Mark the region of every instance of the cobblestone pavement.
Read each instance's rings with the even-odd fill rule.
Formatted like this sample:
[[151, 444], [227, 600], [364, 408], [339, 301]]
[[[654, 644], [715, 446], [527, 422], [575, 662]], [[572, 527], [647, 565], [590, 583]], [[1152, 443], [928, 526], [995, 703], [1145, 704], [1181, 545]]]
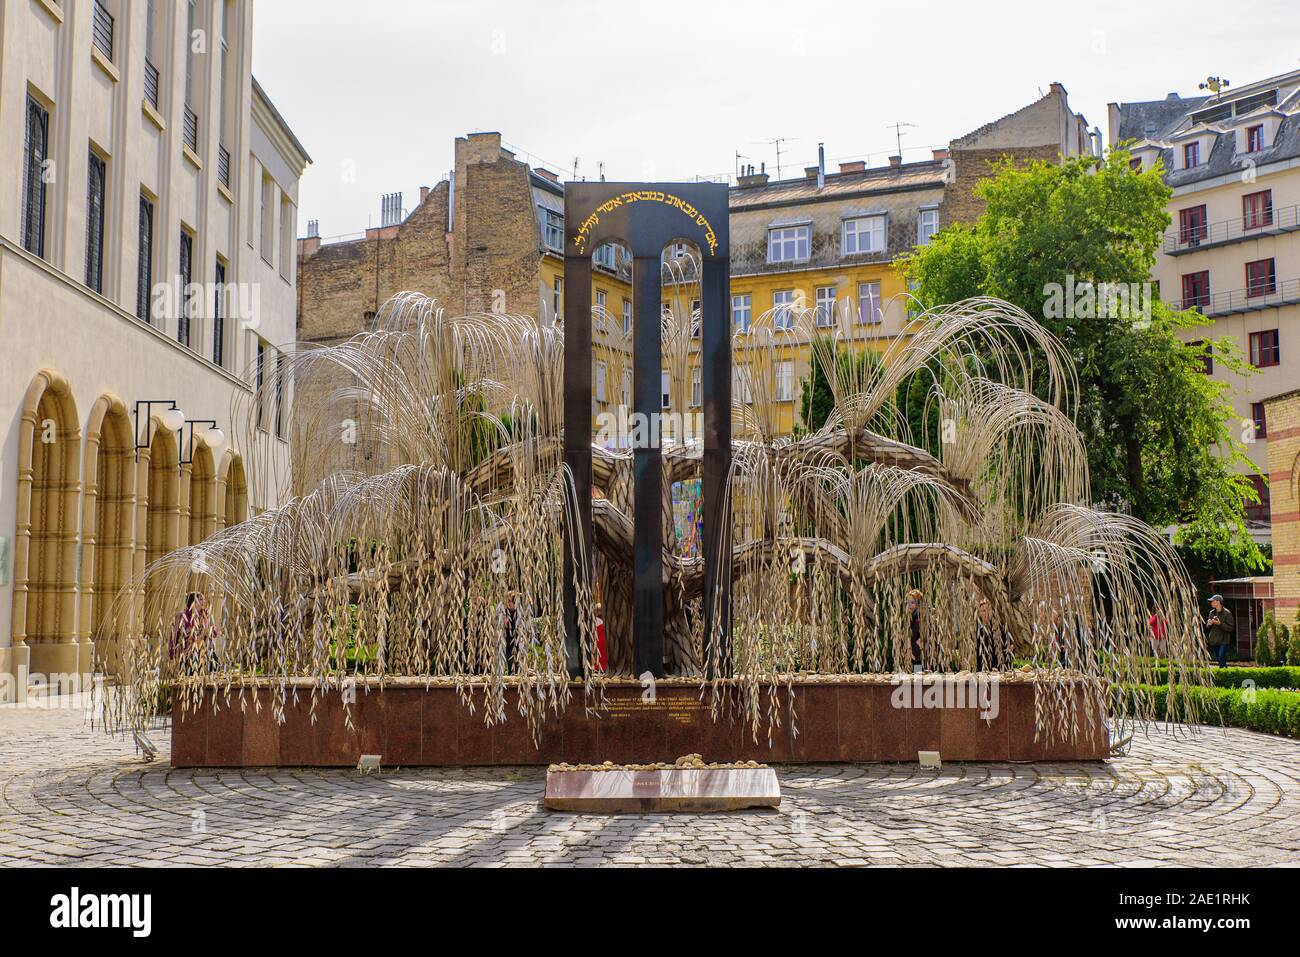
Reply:
[[37, 710], [0, 707], [0, 863], [111, 865], [707, 865], [1274, 865], [1300, 862], [1300, 742], [1235, 730], [1205, 729], [1193, 736], [1139, 736], [1129, 756], [1103, 764], [953, 765], [935, 773], [913, 765], [799, 766], [778, 769], [785, 801], [779, 811], [702, 815], [587, 816], [547, 812], [541, 805], [544, 769], [398, 770], [367, 777], [348, 770], [176, 771], [166, 766], [165, 731], [155, 738], [164, 751], [152, 765], [143, 763], [130, 744], [89, 729], [78, 710]]

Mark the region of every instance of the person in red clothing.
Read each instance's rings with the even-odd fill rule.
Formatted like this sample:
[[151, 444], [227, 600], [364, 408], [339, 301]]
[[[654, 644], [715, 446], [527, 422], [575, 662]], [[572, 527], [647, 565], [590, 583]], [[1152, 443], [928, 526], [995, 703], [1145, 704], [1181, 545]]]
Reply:
[[602, 606], [598, 603], [595, 608], [596, 616], [596, 670], [603, 673], [607, 670], [607, 658], [605, 624], [602, 615]]
[[1154, 655], [1158, 658], [1164, 657], [1166, 649], [1167, 629], [1167, 621], [1156, 612], [1153, 612], [1148, 621], [1149, 628], [1152, 639]]
[[196, 665], [204, 655], [211, 656], [215, 662], [213, 643], [213, 628], [205, 596], [199, 592], [191, 592], [186, 595], [185, 608], [175, 616], [171, 635], [168, 644], [168, 658], [172, 660], [189, 658]]

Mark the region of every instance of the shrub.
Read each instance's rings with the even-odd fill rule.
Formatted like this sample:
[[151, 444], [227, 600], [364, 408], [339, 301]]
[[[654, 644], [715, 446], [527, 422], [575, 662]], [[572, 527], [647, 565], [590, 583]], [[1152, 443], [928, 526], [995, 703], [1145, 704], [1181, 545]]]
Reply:
[[1266, 614], [1258, 630], [1255, 654], [1257, 663], [1264, 667], [1285, 664], [1289, 631], [1285, 625], [1278, 621], [1272, 612]]
[[[1260, 690], [1243, 691], [1238, 689], [1222, 688], [1207, 689], [1187, 687], [1175, 689], [1182, 693], [1198, 697], [1200, 719], [1203, 723], [1226, 727], [1234, 727], [1300, 739], [1300, 693], [1290, 691]], [[1156, 718], [1163, 719], [1166, 715], [1170, 687], [1166, 686], [1129, 686], [1129, 692], [1135, 695], [1150, 695], [1155, 707]]]
[[[1223, 668], [1210, 671], [1209, 676], [1216, 688], [1240, 688], [1249, 679], [1255, 688], [1289, 689], [1300, 690], [1300, 667], [1280, 667]], [[1154, 685], [1168, 685], [1170, 677], [1167, 667], [1154, 671], [1152, 680]]]

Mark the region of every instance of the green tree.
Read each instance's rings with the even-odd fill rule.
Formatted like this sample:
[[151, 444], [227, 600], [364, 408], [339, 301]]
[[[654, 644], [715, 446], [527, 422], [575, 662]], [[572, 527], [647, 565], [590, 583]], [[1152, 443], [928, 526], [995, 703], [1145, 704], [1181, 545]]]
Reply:
[[818, 431], [824, 426], [835, 404], [833, 391], [824, 364], [825, 358], [833, 352], [838, 369], [837, 378], [847, 388], [853, 388], [852, 383], [864, 383], [867, 378], [881, 363], [880, 354], [873, 349], [867, 348], [850, 349], [843, 344], [832, 345], [830, 337], [823, 337], [812, 347], [809, 374], [802, 379], [798, 421], [794, 431], [799, 436]]
[[1242, 425], [1231, 408], [1228, 386], [1202, 373], [1209, 350], [1222, 369], [1249, 371], [1230, 339], [1184, 343], [1181, 333], [1210, 324], [1197, 311], [1176, 311], [1161, 301], [1149, 278], [1169, 217], [1164, 209], [1172, 193], [1157, 169], [1133, 172], [1127, 151], [1116, 148], [1103, 159], [1087, 157], [1017, 168], [1007, 161], [976, 188], [987, 209], [976, 223], [949, 226], [901, 264], [921, 303], [929, 307], [977, 296], [995, 296], [1019, 306], [1050, 329], [1074, 356], [1079, 378], [1077, 421], [1087, 449], [1092, 496], [1097, 504], [1125, 508], [1154, 527], [1177, 526], [1180, 543], [1207, 560], [1260, 569], [1266, 560], [1245, 529], [1245, 505], [1259, 501], [1250, 481], [1237, 470], [1250, 464], [1244, 453]]

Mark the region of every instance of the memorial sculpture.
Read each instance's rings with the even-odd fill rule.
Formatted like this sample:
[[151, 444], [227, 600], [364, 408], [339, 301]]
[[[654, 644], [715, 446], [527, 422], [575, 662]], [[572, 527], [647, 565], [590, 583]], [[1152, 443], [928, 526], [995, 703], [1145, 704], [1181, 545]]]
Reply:
[[[733, 330], [727, 310], [725, 187], [600, 184], [570, 185], [567, 305], [563, 317], [450, 312], [416, 292], [398, 294], [379, 311], [374, 327], [341, 344], [294, 351], [235, 412], [235, 442], [255, 433], [272, 402], [292, 390], [291, 467], [282, 473], [252, 457], [249, 476], [264, 491], [289, 493], [287, 503], [157, 560], [119, 598], [98, 655], [111, 684], [102, 715], [109, 729], [144, 729], [168, 702], [175, 714], [268, 707], [277, 721], [287, 707], [341, 705], [349, 727], [355, 698], [392, 684], [450, 688], [485, 726], [522, 721], [535, 740], [556, 716], [573, 707], [598, 719], [612, 686], [686, 687], [755, 743], [798, 731], [797, 685], [916, 682], [916, 672], [1032, 686], [1033, 738], [1067, 743], [1119, 722], [1155, 718], [1154, 673], [1169, 669], [1168, 718], [1194, 722], [1197, 686], [1208, 684], [1193, 584], [1165, 534], [1088, 499], [1087, 459], [1072, 417], [1076, 378], [1068, 351], [1030, 316], [1003, 301], [978, 299], [927, 310], [909, 301], [897, 335], [875, 339], [849, 304], [831, 314], [795, 303]], [[592, 348], [632, 369], [635, 395], [619, 422], [662, 409], [661, 370], [667, 371], [671, 407], [685, 411], [693, 367], [702, 366], [703, 422], [593, 442]], [[824, 423], [793, 436], [781, 432], [779, 410], [792, 397], [778, 365], [806, 342], [832, 400]], [[645, 241], [625, 246], [638, 316], [631, 326], [590, 303], [591, 254], [630, 232]], [[671, 487], [697, 479], [703, 482], [704, 547], [684, 556], [672, 518]], [[203, 594], [211, 618], [204, 634], [176, 645], [174, 617], [192, 593]], [[597, 601], [605, 637], [605, 671], [598, 666]], [[1149, 623], [1153, 614], [1163, 620], [1160, 664]], [[684, 254], [664, 256], [666, 240], [694, 244]]]

